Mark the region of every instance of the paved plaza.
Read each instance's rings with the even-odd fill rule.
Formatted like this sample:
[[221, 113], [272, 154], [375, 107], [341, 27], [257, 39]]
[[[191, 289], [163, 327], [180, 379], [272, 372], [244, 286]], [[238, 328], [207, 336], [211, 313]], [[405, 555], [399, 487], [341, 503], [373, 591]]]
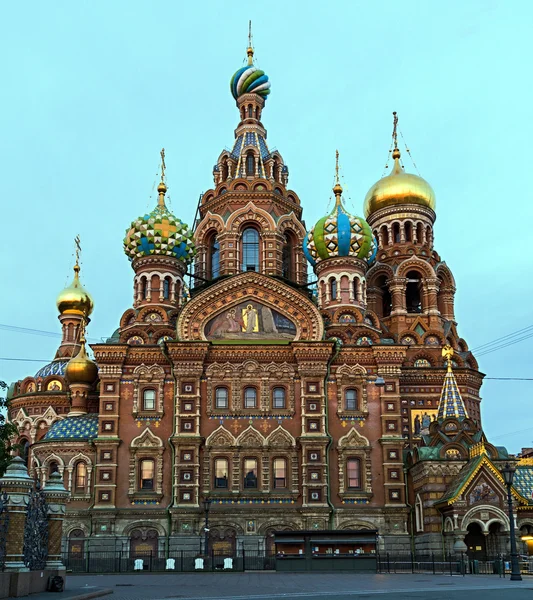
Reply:
[[82, 594], [87, 598], [100, 592], [111, 591], [113, 595], [105, 596], [113, 600], [139, 600], [143, 599], [164, 600], [275, 600], [292, 599], [333, 600], [366, 599], [382, 596], [401, 599], [466, 600], [533, 600], [533, 577], [525, 577], [522, 582], [512, 582], [508, 579], [494, 576], [401, 575], [348, 574], [344, 573], [215, 573], [191, 574], [150, 574], [69, 576], [65, 594], [48, 593], [31, 597], [35, 600], [53, 599], [68, 600]]

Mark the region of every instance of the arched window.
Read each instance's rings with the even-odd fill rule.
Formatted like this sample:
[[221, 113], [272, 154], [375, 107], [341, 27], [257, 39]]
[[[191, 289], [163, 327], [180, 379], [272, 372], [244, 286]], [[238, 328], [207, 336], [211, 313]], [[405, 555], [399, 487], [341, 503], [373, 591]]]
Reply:
[[392, 227], [393, 229], [393, 242], [396, 243], [400, 243], [401, 239], [400, 234], [400, 228], [399, 223], [394, 223]]
[[224, 489], [228, 488], [228, 471], [229, 473], [228, 460], [225, 458], [216, 458], [214, 464], [215, 477], [214, 482], [214, 487]]
[[227, 158], [222, 162], [222, 178], [221, 176], [222, 181], [226, 181], [228, 179], [229, 175], [229, 162]]
[[345, 410], [358, 410], [358, 397], [357, 390], [353, 388], [345, 389], [344, 397], [345, 401]]
[[423, 511], [422, 502], [419, 494], [417, 494], [415, 504], [415, 517], [416, 531], [419, 532], [424, 530], [423, 515]]
[[388, 229], [386, 225], [382, 225], [381, 230], [382, 244], [385, 246], [389, 245], [389, 238]]
[[349, 458], [347, 461], [347, 485], [348, 489], [361, 489], [360, 466], [361, 466], [360, 459], [356, 458]]
[[258, 474], [258, 464], [257, 459], [253, 458], [245, 458], [244, 461], [244, 488], [257, 488]]
[[213, 279], [218, 277], [220, 273], [220, 245], [218, 240], [215, 234], [210, 237], [209, 244], [209, 259], [208, 274], [209, 278]]
[[20, 453], [20, 455], [26, 466], [28, 466], [29, 456], [30, 443], [28, 439], [25, 439], [21, 440], [22, 447]]
[[248, 118], [253, 118], [253, 109], [252, 105], [249, 105], [248, 108]]
[[408, 313], [422, 313], [421, 290], [421, 279], [419, 274], [415, 271], [411, 271], [407, 273], [406, 298], [406, 308]]
[[143, 392], [143, 410], [148, 411], [154, 411], [156, 408], [156, 393], [154, 389], [144, 389]]
[[381, 301], [376, 302], [376, 310], [379, 316], [384, 318], [390, 316], [392, 309], [392, 296], [389, 289], [386, 276], [380, 276], [376, 282], [376, 287], [380, 291]]
[[331, 278], [329, 284], [330, 282], [330, 294], [331, 300], [333, 300], [337, 299], [337, 281], [335, 278]]
[[49, 463], [48, 475], [50, 476], [51, 475], [54, 473], [59, 472], [59, 466], [57, 462], [55, 461], [53, 461]]
[[242, 240], [242, 271], [259, 271], [259, 233], [255, 228], [249, 227], [243, 231]]
[[406, 222], [405, 223], [405, 238], [407, 242], [411, 242], [412, 240], [412, 223], [408, 221]]
[[147, 281], [146, 277], [142, 277], [141, 280], [141, 297], [142, 299], [146, 299], [147, 297]]
[[87, 467], [85, 461], [79, 461], [75, 467], [75, 481], [74, 483], [75, 491], [80, 492], [85, 492], [87, 485]]
[[274, 409], [286, 409], [286, 393], [284, 387], [277, 387], [273, 389], [272, 404]]
[[253, 387], [246, 387], [244, 391], [244, 408], [251, 409], [255, 409], [257, 406], [257, 390]]
[[275, 458], [273, 462], [273, 472], [274, 476], [273, 483], [273, 487], [277, 489], [282, 489], [287, 487], [287, 463], [285, 458]]
[[154, 489], [155, 463], [153, 459], [142, 459], [139, 464], [139, 486], [140, 490], [144, 490], [149, 491]]
[[287, 279], [291, 280], [294, 279], [294, 271], [295, 249], [294, 238], [290, 233], [286, 234], [284, 243], [282, 251], [282, 276]]
[[353, 297], [354, 301], [357, 301], [358, 299], [359, 285], [359, 280], [356, 276], [353, 281]]
[[220, 409], [228, 409], [228, 389], [225, 387], [217, 387], [215, 391], [215, 408]]
[[166, 278], [163, 281], [163, 295], [164, 299], [169, 299], [170, 297], [170, 281], [168, 277], [164, 277]]
[[419, 222], [416, 227], [416, 231], [417, 233], [416, 235], [417, 239], [417, 243], [422, 244], [424, 241], [423, 227], [422, 223]]
[[255, 174], [255, 158], [253, 153], [249, 152], [246, 156], [246, 175], [249, 176], [254, 176]]

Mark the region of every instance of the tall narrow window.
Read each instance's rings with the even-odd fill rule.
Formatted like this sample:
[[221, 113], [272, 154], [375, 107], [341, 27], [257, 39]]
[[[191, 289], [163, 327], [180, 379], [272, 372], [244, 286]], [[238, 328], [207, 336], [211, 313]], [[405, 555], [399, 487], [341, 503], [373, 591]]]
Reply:
[[30, 444], [29, 440], [26, 439], [23, 443], [21, 453], [21, 457], [23, 460], [26, 466], [28, 466], [29, 458], [29, 454]]
[[140, 480], [139, 482], [141, 490], [154, 490], [154, 483], [155, 465], [153, 459], [144, 459], [140, 461]]
[[141, 297], [142, 299], [146, 299], [147, 297], [147, 281], [146, 277], [142, 277], [141, 280]]
[[424, 241], [423, 225], [420, 223], [418, 223], [416, 227], [416, 231], [417, 243], [422, 244]]
[[406, 299], [406, 308], [408, 313], [422, 313], [421, 288], [421, 282], [420, 275], [414, 271], [407, 272]]
[[220, 409], [228, 409], [228, 389], [224, 387], [218, 387], [215, 391], [215, 408]]
[[287, 466], [286, 459], [282, 458], [276, 458], [273, 463], [274, 481], [274, 488], [287, 488]]
[[359, 293], [358, 295], [359, 287], [359, 281], [357, 277], [355, 277], [353, 281], [353, 295], [354, 301], [357, 301], [358, 299]]
[[350, 458], [347, 462], [347, 484], [349, 489], [358, 489], [361, 487], [360, 472], [360, 460], [356, 458]]
[[381, 233], [383, 247], [389, 245], [389, 240], [388, 229], [386, 225], [383, 225], [381, 228]]
[[258, 474], [257, 463], [257, 459], [253, 458], [248, 458], [244, 460], [244, 488], [257, 488], [257, 480]]
[[211, 279], [218, 277], [220, 273], [220, 245], [215, 235], [210, 238], [209, 257], [209, 275]]
[[400, 232], [400, 227], [399, 223], [394, 223], [393, 226], [393, 239], [394, 243], [400, 243], [401, 239]]
[[405, 222], [405, 238], [407, 242], [411, 242], [412, 240], [412, 233], [413, 229], [412, 227], [412, 223], [408, 221], [409, 222]]
[[273, 389], [273, 409], [286, 409], [286, 393], [284, 387], [277, 387]]
[[252, 105], [249, 105], [248, 108], [248, 116], [249, 118], [253, 118], [253, 109]]
[[330, 281], [330, 295], [332, 300], [338, 299], [337, 298], [337, 281], [335, 278], [331, 278]]
[[151, 411], [155, 410], [156, 392], [152, 389], [145, 389], [143, 392], [143, 410], [147, 411]]
[[228, 488], [228, 460], [225, 458], [217, 458], [214, 463], [215, 477], [214, 484], [215, 488], [224, 489]]
[[244, 407], [248, 409], [255, 409], [257, 406], [257, 392], [255, 388], [251, 387], [247, 387], [244, 391]]
[[358, 410], [358, 405], [357, 390], [352, 388], [345, 390], [345, 410]]
[[85, 462], [80, 461], [76, 464], [75, 473], [75, 490], [79, 492], [80, 491], [85, 491], [87, 484], [87, 467]]
[[54, 473], [59, 472], [59, 467], [57, 462], [53, 461], [49, 463], [49, 473], [48, 471], [49, 476], [53, 474]]
[[166, 277], [163, 281], [163, 293], [164, 299], [169, 299], [170, 295], [170, 283], [169, 278]]
[[246, 155], [246, 174], [247, 176], [251, 176], [255, 175], [255, 159], [254, 155], [251, 152]]
[[295, 256], [294, 249], [294, 245], [292, 237], [290, 234], [286, 234], [285, 239], [282, 251], [282, 276], [287, 279], [291, 280], [294, 279], [294, 273], [293, 264]]
[[242, 271], [259, 271], [259, 233], [255, 228], [249, 227], [243, 231], [242, 240]]

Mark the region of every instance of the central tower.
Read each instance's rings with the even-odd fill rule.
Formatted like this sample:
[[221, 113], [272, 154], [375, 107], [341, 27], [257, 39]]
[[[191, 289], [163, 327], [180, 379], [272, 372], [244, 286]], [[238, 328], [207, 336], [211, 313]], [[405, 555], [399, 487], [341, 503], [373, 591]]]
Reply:
[[302, 247], [305, 231], [301, 218], [302, 210], [298, 196], [288, 188], [289, 170], [280, 153], [268, 147], [266, 130], [261, 121], [262, 114], [271, 85], [267, 75], [254, 64], [254, 52], [250, 38], [246, 64], [235, 72], [230, 82], [230, 88], [238, 109], [240, 120], [235, 132], [235, 141], [231, 150], [223, 150], [213, 169], [214, 189], [208, 190], [201, 199], [199, 208], [200, 220], [197, 224], [195, 234], [198, 253], [195, 261], [196, 285], [201, 286], [221, 277], [251, 271], [282, 278], [294, 284], [304, 284], [307, 280], [307, 269]]

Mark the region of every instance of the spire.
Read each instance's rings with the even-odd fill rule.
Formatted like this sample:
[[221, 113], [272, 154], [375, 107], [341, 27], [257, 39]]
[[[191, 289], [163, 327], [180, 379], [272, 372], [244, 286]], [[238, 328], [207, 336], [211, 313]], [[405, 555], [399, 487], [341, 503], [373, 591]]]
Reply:
[[398, 148], [398, 142], [397, 138], [398, 132], [397, 133], [398, 119], [397, 113], [395, 110], [393, 113], [393, 131], [392, 135], [393, 143], [394, 147], [392, 155], [393, 159], [398, 160], [401, 156], [400, 152]]
[[248, 61], [248, 65], [251, 66], [253, 65], [253, 58], [254, 52], [253, 48], [252, 27], [252, 23], [250, 19], [249, 24], [248, 46], [247, 51]]
[[158, 201], [158, 206], [161, 208], [166, 208], [165, 201], [165, 194], [167, 190], [167, 187], [165, 183], [165, 172], [166, 168], [165, 159], [165, 150], [166, 149], [162, 148], [160, 153], [161, 157], [161, 181], [159, 184], [157, 189], [159, 194]]
[[335, 204], [335, 208], [342, 207], [342, 201], [341, 197], [343, 189], [340, 183], [339, 176], [339, 152], [340, 151], [336, 150], [336, 155], [335, 178], [335, 184], [333, 190], [336, 199]]
[[463, 400], [460, 393], [455, 376], [453, 372], [451, 359], [454, 353], [453, 349], [447, 344], [442, 350], [442, 356], [447, 360], [447, 371], [445, 376], [438, 409], [438, 420], [441, 421], [449, 417], [454, 417], [459, 419], [468, 418], [468, 414]]

